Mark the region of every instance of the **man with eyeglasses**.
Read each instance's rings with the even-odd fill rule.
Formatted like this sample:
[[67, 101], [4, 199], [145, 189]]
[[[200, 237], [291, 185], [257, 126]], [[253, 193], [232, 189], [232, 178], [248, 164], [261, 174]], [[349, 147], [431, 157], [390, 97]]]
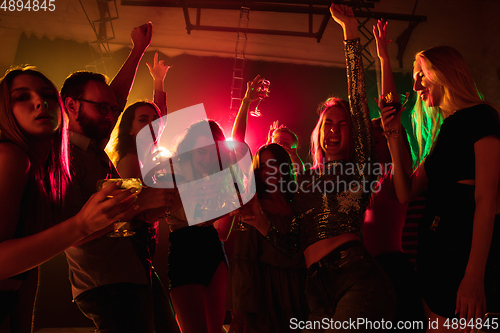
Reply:
[[69, 127], [71, 132], [71, 137], [82, 135], [94, 141], [97, 145], [106, 143], [121, 111], [123, 110], [127, 95], [116, 95], [112, 87], [108, 85], [106, 77], [102, 74], [83, 71], [71, 74], [66, 80], [61, 91], [70, 121]]
[[[82, 312], [94, 322], [98, 331], [107, 332], [137, 332], [154, 333], [152, 287], [151, 246], [154, 242], [154, 231], [146, 221], [140, 224], [135, 236], [123, 238], [110, 238], [105, 235], [113, 230], [110, 226], [88, 237], [65, 251], [69, 267], [69, 277], [71, 282], [73, 297]], [[99, 179], [121, 178], [104, 151], [105, 146], [121, 112], [124, 108], [140, 61], [151, 41], [153, 24], [149, 23], [133, 29], [131, 36], [133, 48], [128, 58], [114, 79], [109, 85], [106, 77], [101, 74], [83, 71], [73, 73], [65, 81], [61, 90], [61, 95], [69, 120], [72, 163], [72, 184], [65, 201], [64, 216], [71, 216], [78, 212], [89, 197], [96, 192], [96, 184]], [[142, 191], [136, 202], [139, 207], [137, 211], [142, 221], [148, 220], [145, 215], [149, 209], [172, 205], [173, 194], [157, 189], [149, 188]], [[168, 312], [162, 316], [170, 316]]]

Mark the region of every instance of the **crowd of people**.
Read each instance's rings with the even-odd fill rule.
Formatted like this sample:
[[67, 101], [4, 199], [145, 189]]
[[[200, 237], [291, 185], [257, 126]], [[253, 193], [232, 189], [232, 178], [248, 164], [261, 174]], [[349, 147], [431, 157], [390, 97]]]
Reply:
[[[154, 82], [154, 102], [143, 100], [125, 107], [139, 64], [153, 37], [151, 22], [132, 30], [133, 49], [112, 82], [104, 74], [82, 71], [70, 74], [59, 91], [45, 75], [31, 67], [10, 68], [0, 81], [0, 204], [3, 222], [0, 226], [0, 324], [8, 317], [12, 332], [32, 332], [39, 265], [64, 251], [67, 259], [73, 299], [83, 314], [94, 322], [97, 332], [146, 332], [221, 333], [227, 309], [231, 311], [230, 332], [374, 332], [373, 325], [333, 325], [357, 320], [392, 323], [395, 330], [401, 322], [422, 322], [411, 331], [473, 330], [490, 313], [500, 312], [500, 124], [498, 107], [483, 100], [459, 51], [447, 46], [434, 47], [416, 54], [413, 74], [416, 103], [412, 112], [419, 151], [412, 154], [401, 120], [403, 108], [393, 77], [387, 47], [387, 22], [379, 20], [373, 29], [381, 67], [380, 118], [369, 119], [358, 25], [350, 6], [331, 4], [331, 16], [343, 29], [347, 73], [348, 101], [332, 96], [319, 105], [317, 123], [309, 138], [312, 167], [306, 169], [297, 152], [299, 137], [286, 126], [271, 125], [267, 142], [253, 154], [252, 167], [237, 175], [233, 169], [239, 155], [213, 119], [198, 119], [186, 129], [169, 156], [162, 156], [158, 150], [141, 156], [135, 144], [141, 130], [150, 131], [156, 145], [162, 132], [152, 125], [169, 116], [164, 83], [169, 67], [156, 54], [152, 65], [147, 64]], [[425, 193], [424, 215], [418, 224], [418, 258], [416, 271], [402, 249], [402, 233], [408, 202]], [[250, 103], [259, 99], [260, 75], [249, 82], [233, 126], [232, 137], [244, 149]], [[156, 182], [170, 172], [174, 186], [123, 189], [125, 179], [144, 177], [145, 158], [171, 162], [154, 175]], [[169, 228], [168, 281], [161, 282], [152, 264], [159, 225]], [[210, 210], [228, 208], [219, 195], [234, 185], [241, 208], [208, 219]], [[132, 237], [109, 237], [116, 221], [129, 221]], [[189, 182], [199, 184], [188, 204], [179, 194]], [[210, 177], [231, 168], [230, 184]], [[107, 179], [124, 179], [98, 190], [95, 183]], [[422, 141], [422, 131], [431, 132], [430, 145]], [[226, 252], [224, 242], [232, 236], [234, 245]], [[462, 324], [446, 327], [447, 319]], [[255, 196], [248, 198], [253, 183]]]

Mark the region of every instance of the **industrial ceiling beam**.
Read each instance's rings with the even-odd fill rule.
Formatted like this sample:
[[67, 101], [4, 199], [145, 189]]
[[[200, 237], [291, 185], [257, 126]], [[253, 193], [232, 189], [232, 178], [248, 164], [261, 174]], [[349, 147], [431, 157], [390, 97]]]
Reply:
[[121, 5], [138, 6], [171, 7], [181, 7], [186, 3], [191, 8], [218, 9], [237, 9], [243, 6], [255, 11], [263, 10], [264, 11], [289, 12], [296, 12], [303, 13], [304, 10], [311, 6], [324, 6], [329, 7], [332, 2], [343, 4], [355, 7], [374, 8], [374, 2], [378, 2], [381, 0], [350, 0], [346, 1], [342, 0], [286, 0], [261, 0], [257, 1], [251, 0], [244, 1], [226, 0], [191, 0], [187, 1], [179, 0], [122, 0]]
[[[201, 25], [200, 20], [201, 9], [213, 9], [240, 10], [241, 6], [245, 6], [252, 11], [260, 11], [305, 14], [309, 14], [309, 31], [305, 32], [285, 30], [253, 29], [248, 29], [248, 33], [315, 38], [319, 43], [328, 23], [330, 15], [329, 7], [333, 0], [312, 0], [308, 1], [302, 0], [271, 0], [249, 1], [213, 0], [164, 0], [160, 1], [156, 0], [122, 0], [121, 5], [138, 6], [152, 6], [161, 7], [182, 8], [185, 20], [188, 35], [193, 30], [227, 32], [237, 32], [237, 27], [228, 27]], [[354, 15], [359, 18], [366, 18], [409, 21], [419, 22], [426, 21], [426, 16], [398, 14], [392, 13], [369, 11], [365, 11], [354, 9]], [[375, 0], [368, 1], [360, 0], [342, 1], [338, 0], [333, 2], [352, 6], [355, 8], [373, 8]], [[323, 15], [322, 22], [317, 32], [312, 32], [312, 15]], [[189, 15], [188, 8], [193, 8], [197, 9], [197, 13], [196, 24], [192, 24]]]

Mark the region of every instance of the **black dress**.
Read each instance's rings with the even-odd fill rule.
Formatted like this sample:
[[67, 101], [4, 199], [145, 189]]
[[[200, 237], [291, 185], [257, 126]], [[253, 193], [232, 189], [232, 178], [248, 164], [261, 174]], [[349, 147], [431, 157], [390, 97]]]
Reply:
[[[457, 291], [465, 273], [471, 247], [475, 204], [475, 186], [457, 183], [457, 181], [475, 179], [475, 166], [474, 143], [487, 136], [495, 136], [500, 138], [500, 128], [497, 110], [488, 105], [481, 104], [465, 109], [459, 110], [444, 120], [434, 148], [425, 161], [425, 168], [428, 180], [428, 190], [426, 194], [426, 206], [423, 218], [419, 226], [418, 261], [418, 271], [423, 297], [431, 311], [441, 316], [450, 318], [455, 316]], [[496, 214], [494, 231], [485, 274], [485, 290], [487, 301], [487, 311], [498, 312], [500, 300], [500, 270], [499, 266], [500, 252], [500, 216]]]

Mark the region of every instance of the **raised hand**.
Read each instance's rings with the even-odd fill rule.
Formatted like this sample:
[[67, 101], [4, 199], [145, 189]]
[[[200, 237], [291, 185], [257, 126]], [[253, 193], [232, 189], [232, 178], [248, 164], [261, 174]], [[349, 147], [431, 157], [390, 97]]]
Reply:
[[373, 26], [373, 34], [375, 38], [377, 49], [378, 57], [381, 59], [389, 59], [388, 50], [387, 52], [387, 47], [391, 40], [387, 40], [386, 35], [386, 29], [388, 22], [381, 19], [377, 20], [377, 24]]
[[330, 5], [330, 12], [333, 19], [343, 28], [344, 34], [344, 39], [348, 40], [353, 39], [358, 37], [357, 29], [358, 25], [357, 19], [355, 18], [351, 7], [345, 5], [335, 4]]
[[247, 84], [247, 89], [244, 98], [250, 101], [254, 101], [259, 99], [258, 84], [260, 79], [260, 75], [257, 75], [252, 81], [248, 81]]
[[270, 127], [268, 134], [268, 138], [266, 144], [268, 144], [272, 143], [273, 139], [273, 136], [274, 132], [278, 127], [278, 120], [275, 120]]
[[148, 63], [145, 64], [147, 65], [151, 75], [155, 81], [159, 80], [163, 82], [165, 78], [168, 70], [169, 70], [170, 66], [166, 65], [165, 64], [163, 60], [158, 61], [158, 52], [156, 52], [154, 58], [153, 66], [152, 66]]
[[[110, 85], [116, 96], [119, 96], [124, 101], [126, 102], [134, 81], [138, 66], [143, 56], [145, 51], [151, 42], [152, 32], [152, 24], [150, 21], [149, 23], [136, 27], [132, 30], [131, 37], [133, 45], [133, 49], [125, 62], [113, 80]], [[124, 104], [119, 107], [124, 108]]]
[[152, 37], [152, 26], [153, 28], [151, 21], [149, 23], [136, 27], [132, 30], [131, 37], [134, 48], [136, 50], [139, 52], [144, 53], [148, 46], [150, 45]]

